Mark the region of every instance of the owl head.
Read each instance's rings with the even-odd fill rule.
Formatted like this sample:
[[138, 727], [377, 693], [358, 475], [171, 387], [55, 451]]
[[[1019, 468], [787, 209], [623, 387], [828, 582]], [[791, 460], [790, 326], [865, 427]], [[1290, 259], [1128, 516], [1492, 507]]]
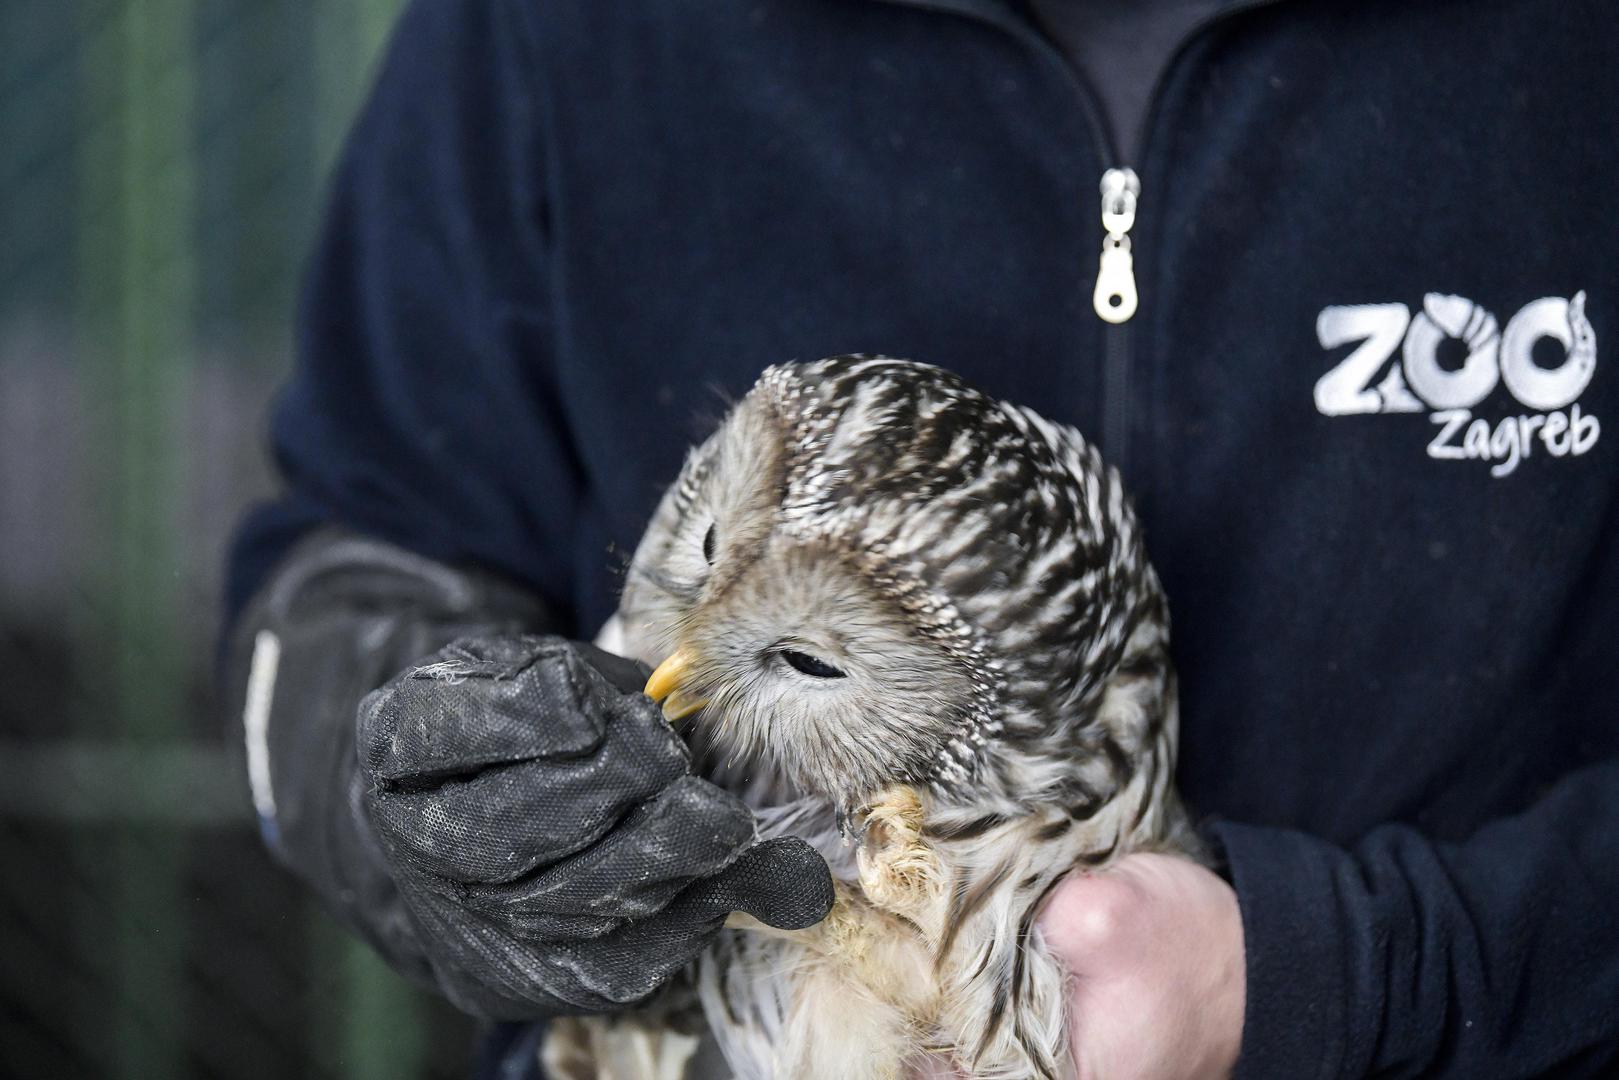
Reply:
[[620, 611], [630, 653], [658, 666], [647, 687], [673, 722], [690, 720], [705, 739], [793, 786], [849, 809], [894, 782], [924, 786], [942, 800], [1006, 803], [1101, 797], [1107, 771], [1149, 732], [1120, 733], [1097, 721], [1107, 686], [1157, 668], [1167, 639], [1167, 613], [1119, 479], [1075, 431], [980, 393], [943, 368], [885, 357], [844, 356], [769, 368], [705, 443], [693, 450], [634, 555]]

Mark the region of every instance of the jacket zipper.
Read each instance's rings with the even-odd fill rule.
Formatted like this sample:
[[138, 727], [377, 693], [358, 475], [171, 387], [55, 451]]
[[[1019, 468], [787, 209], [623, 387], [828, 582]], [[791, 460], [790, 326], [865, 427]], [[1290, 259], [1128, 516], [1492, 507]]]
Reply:
[[1131, 354], [1129, 321], [1137, 309], [1138, 300], [1129, 232], [1133, 226], [1140, 185], [1136, 172], [1127, 166], [1106, 169], [1101, 180], [1101, 217], [1104, 233], [1098, 273], [1093, 293], [1093, 306], [1097, 315], [1109, 325], [1104, 330], [1104, 351], [1102, 377], [1102, 445], [1115, 467], [1124, 470], [1128, 458]]
[[1136, 311], [1138, 301], [1129, 233], [1134, 224], [1136, 204], [1140, 189], [1139, 178], [1129, 166], [1107, 169], [1101, 180], [1101, 216], [1104, 232], [1099, 270], [1093, 294], [1093, 306], [1098, 316], [1108, 323], [1121, 324], [1129, 320]]
[[[971, 18], [1001, 29], [1049, 54], [1072, 80], [1100, 150], [1113, 160], [1101, 179], [1103, 246], [1093, 297], [1093, 309], [1108, 326], [1104, 330], [1101, 446], [1115, 467], [1124, 473], [1128, 456], [1131, 352], [1129, 323], [1139, 306], [1130, 233], [1140, 192], [1140, 180], [1132, 167], [1122, 160], [1122, 148], [1101, 114], [1098, 94], [1036, 27], [1000, 7], [975, 0], [882, 0], [891, 3]], [[1236, 14], [1278, 3], [1282, 0], [1235, 0], [1195, 22], [1181, 37], [1154, 78], [1141, 128], [1141, 142], [1147, 141], [1167, 76], [1175, 69], [1186, 49], [1213, 25]], [[1144, 146], [1130, 147], [1141, 156]]]

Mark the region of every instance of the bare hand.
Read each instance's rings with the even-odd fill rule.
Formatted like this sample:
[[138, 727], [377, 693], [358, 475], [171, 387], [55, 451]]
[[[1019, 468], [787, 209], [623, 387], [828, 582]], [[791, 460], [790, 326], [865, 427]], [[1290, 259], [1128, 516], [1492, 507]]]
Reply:
[[1185, 857], [1137, 853], [1100, 873], [1073, 873], [1055, 888], [1038, 920], [1047, 946], [1071, 973], [1070, 1032], [1079, 1080], [1201, 1080], [1229, 1076], [1236, 1062], [1241, 1041], [1246, 989], [1242, 922], [1235, 892], [1220, 877]]

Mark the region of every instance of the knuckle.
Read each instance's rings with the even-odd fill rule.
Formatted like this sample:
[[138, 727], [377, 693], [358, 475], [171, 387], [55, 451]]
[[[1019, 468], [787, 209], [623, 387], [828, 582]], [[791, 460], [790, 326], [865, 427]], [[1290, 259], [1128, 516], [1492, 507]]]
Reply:
[[709, 823], [717, 833], [743, 843], [752, 838], [754, 827], [752, 815], [736, 797], [700, 777], [687, 773], [676, 777], [665, 789], [662, 799], [670, 812]]
[[1132, 933], [1139, 916], [1140, 902], [1138, 891], [1130, 882], [1105, 875], [1074, 875], [1064, 883], [1043, 920], [1043, 928], [1055, 947], [1061, 951], [1083, 956], [1098, 953]]

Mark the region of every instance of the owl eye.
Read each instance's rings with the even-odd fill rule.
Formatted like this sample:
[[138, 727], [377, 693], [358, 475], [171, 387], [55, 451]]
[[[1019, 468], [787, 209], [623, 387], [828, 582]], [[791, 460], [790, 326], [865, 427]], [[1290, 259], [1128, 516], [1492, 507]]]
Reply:
[[709, 565], [713, 565], [715, 559], [716, 543], [716, 526], [711, 523], [704, 537], [702, 546], [704, 558]]
[[843, 678], [846, 673], [832, 665], [814, 656], [793, 650], [782, 650], [781, 655], [788, 664], [803, 674], [818, 678]]

